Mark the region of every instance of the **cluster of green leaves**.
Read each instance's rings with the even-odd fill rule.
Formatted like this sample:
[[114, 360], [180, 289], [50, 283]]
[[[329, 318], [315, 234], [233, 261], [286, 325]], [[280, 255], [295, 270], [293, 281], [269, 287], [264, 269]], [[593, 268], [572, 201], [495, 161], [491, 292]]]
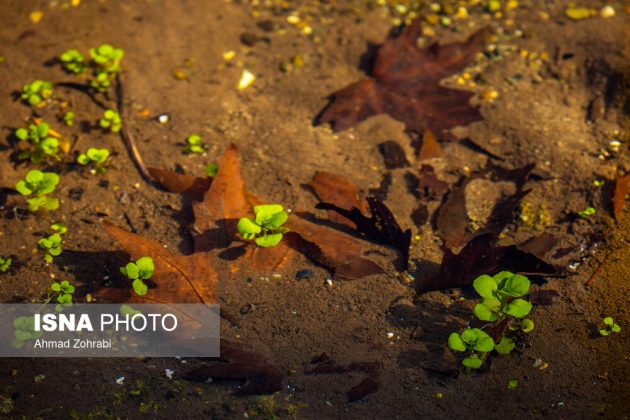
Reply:
[[53, 92], [53, 85], [52, 83], [40, 80], [36, 80], [23, 86], [22, 90], [21, 99], [26, 103], [32, 106], [39, 106], [43, 105], [44, 101], [52, 96]]
[[42, 121], [37, 124], [30, 124], [28, 128], [20, 128], [16, 130], [15, 135], [21, 141], [27, 142], [29, 145], [28, 149], [20, 152], [17, 158], [24, 159], [29, 159], [34, 163], [38, 163], [45, 160], [59, 160], [60, 158], [58, 154], [60, 141], [58, 139], [50, 135], [50, 126], [46, 122]]
[[583, 218], [588, 218], [596, 213], [596, 209], [592, 207], [587, 207], [587, 208], [583, 210], [578, 212], [578, 215]]
[[111, 81], [116, 74], [121, 71], [120, 62], [124, 55], [124, 51], [109, 44], [103, 44], [98, 47], [90, 49], [90, 55], [94, 64], [93, 78], [90, 84], [93, 89], [102, 92], [106, 92], [111, 85]]
[[74, 112], [70, 111], [67, 111], [62, 117], [61, 119], [66, 126], [70, 126], [69, 127], [74, 125], [74, 120], [75, 116]]
[[99, 121], [100, 127], [113, 133], [119, 132], [122, 126], [122, 121], [119, 113], [111, 109], [108, 109], [104, 111], [103, 117]]
[[14, 333], [14, 338], [11, 344], [13, 348], [22, 348], [25, 342], [32, 339], [36, 339], [42, 337], [43, 334], [42, 331], [35, 331], [34, 318], [33, 316], [21, 316], [13, 319]]
[[6, 258], [0, 257], [0, 272], [4, 272], [3, 273], [7, 272], [10, 268], [12, 263], [12, 259], [10, 258]]
[[47, 211], [51, 211], [57, 209], [59, 205], [58, 199], [47, 196], [54, 191], [59, 181], [59, 177], [56, 173], [48, 172], [44, 172], [37, 170], [32, 170], [27, 173], [25, 178], [16, 184], [16, 190], [22, 195], [26, 197], [33, 195], [33, 197], [27, 199], [29, 211], [34, 212], [43, 209]]
[[70, 281], [64, 280], [59, 283], [57, 282], [53, 282], [50, 287], [50, 291], [45, 303], [49, 303], [53, 298], [57, 303], [55, 310], [60, 313], [64, 307], [72, 306], [73, 302], [73, 294], [75, 291], [75, 287], [68, 282]]
[[109, 150], [105, 148], [101, 149], [94, 148], [90, 148], [84, 153], [79, 155], [77, 159], [77, 163], [81, 165], [87, 165], [91, 164], [95, 167], [90, 171], [95, 174], [102, 174], [106, 172], [105, 166], [110, 155]]
[[603, 336], [607, 336], [611, 334], [612, 333], [618, 333], [621, 331], [621, 327], [617, 324], [615, 323], [613, 318], [611, 317], [604, 317], [603, 322], [605, 326], [603, 329], [599, 329], [599, 333]]
[[[475, 279], [473, 287], [483, 300], [474, 307], [474, 314], [480, 321], [492, 322], [496, 324], [507, 321], [509, 330], [530, 333], [534, 328], [534, 322], [526, 317], [532, 310], [532, 304], [523, 298], [529, 291], [530, 282], [527, 277], [506, 271], [502, 271], [494, 276], [482, 275]], [[489, 346], [484, 339], [482, 348], [476, 348], [470, 340], [475, 337], [485, 338], [487, 334], [477, 328], [469, 328], [460, 335], [456, 333], [451, 334], [448, 344], [451, 349], [462, 352], [468, 351], [470, 355], [464, 359], [463, 364], [466, 368], [478, 369], [482, 364], [488, 352], [494, 350], [500, 354], [508, 354], [516, 347], [513, 339], [503, 335], [497, 344], [490, 338], [493, 347], [488, 350]]]
[[218, 171], [218, 165], [216, 164], [210, 163], [205, 166], [206, 175], [209, 177], [214, 177], [217, 175]]
[[132, 286], [136, 294], [143, 296], [147, 293], [148, 287], [143, 281], [151, 278], [154, 272], [154, 264], [152, 258], [148, 257], [142, 257], [134, 262], [130, 262], [124, 267], [120, 268], [121, 273], [132, 280]]
[[196, 134], [192, 134], [186, 139], [187, 145], [183, 149], [183, 154], [202, 154], [205, 150], [205, 145], [202, 144], [200, 136]]
[[261, 247], [272, 247], [277, 245], [281, 240], [284, 234], [290, 230], [281, 226], [288, 220], [288, 214], [280, 204], [271, 204], [269, 205], [254, 206], [255, 220], [247, 218], [241, 218], [237, 225], [237, 230], [242, 238], [248, 240], [254, 239], [256, 244]]
[[495, 348], [495, 344], [492, 338], [482, 330], [477, 328], [467, 328], [461, 335], [457, 333], [452, 333], [448, 339], [448, 346], [453, 350], [460, 352], [468, 352], [467, 357], [463, 359], [462, 364], [466, 367], [472, 369], [477, 369], [481, 367], [486, 354], [490, 352]]
[[46, 254], [44, 258], [47, 263], [52, 263], [54, 258], [62, 253], [62, 235], [67, 232], [66, 226], [60, 223], [56, 223], [50, 226], [56, 232], [48, 237], [41, 238], [38, 242], [40, 248], [46, 251]]
[[63, 68], [69, 72], [75, 74], [80, 74], [84, 73], [87, 68], [85, 58], [77, 49], [71, 49], [66, 51], [59, 56], [59, 59], [62, 64]]

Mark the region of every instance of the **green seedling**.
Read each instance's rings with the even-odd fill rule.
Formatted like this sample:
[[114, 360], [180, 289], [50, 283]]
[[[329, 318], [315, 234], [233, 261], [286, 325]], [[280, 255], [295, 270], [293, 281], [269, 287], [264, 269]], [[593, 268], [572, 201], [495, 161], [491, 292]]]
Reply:
[[583, 218], [588, 218], [596, 213], [596, 212], [595, 208], [591, 207], [587, 207], [587, 208], [583, 210], [578, 212], [578, 215]]
[[122, 126], [122, 121], [119, 113], [111, 109], [108, 109], [104, 111], [103, 117], [99, 121], [99, 125], [104, 129], [113, 133], [118, 133]]
[[205, 168], [206, 174], [209, 177], [214, 177], [217, 175], [218, 169], [218, 165], [216, 164], [207, 164]]
[[519, 382], [518, 380], [514, 379], [510, 379], [508, 382], [508, 389], [511, 390], [515, 390], [518, 388]]
[[94, 174], [102, 174], [106, 172], [105, 166], [110, 155], [109, 149], [104, 148], [102, 149], [90, 148], [84, 153], [79, 155], [77, 159], [77, 163], [81, 165], [86, 165], [93, 164], [94, 168], [90, 172]]
[[105, 72], [100, 72], [95, 73], [94, 78], [90, 82], [90, 86], [94, 89], [100, 92], [106, 92], [111, 85], [111, 76]]
[[200, 136], [196, 134], [192, 134], [186, 139], [187, 145], [183, 149], [183, 154], [202, 154], [205, 150], [205, 145], [202, 144]]
[[461, 335], [457, 333], [452, 333], [448, 339], [448, 347], [455, 351], [468, 353], [467, 357], [463, 359], [462, 363], [466, 368], [473, 369], [479, 369], [482, 365], [487, 353], [491, 352], [495, 347], [493, 339], [486, 333], [482, 330], [477, 328], [467, 328]]
[[37, 124], [30, 124], [28, 128], [21, 128], [16, 130], [15, 135], [20, 140], [28, 143], [28, 149], [20, 152], [18, 156], [19, 159], [29, 159], [34, 163], [38, 163], [45, 160], [60, 160], [59, 151], [60, 141], [55, 137], [51, 136], [50, 125], [42, 121]]
[[61, 119], [64, 124], [69, 127], [74, 125], [74, 120], [75, 116], [74, 112], [70, 111], [68, 111], [63, 115]]
[[603, 336], [607, 336], [611, 334], [612, 333], [618, 333], [621, 331], [621, 327], [617, 324], [615, 323], [613, 318], [611, 317], [605, 317], [603, 320], [605, 327], [604, 329], [599, 329], [599, 333]]
[[153, 260], [149, 257], [142, 257], [134, 262], [130, 262], [124, 267], [120, 268], [121, 273], [132, 280], [132, 286], [136, 294], [143, 296], [147, 293], [148, 287], [144, 282], [144, 280], [148, 280], [154, 274], [154, 265]]
[[106, 73], [113, 74], [120, 72], [121, 68], [120, 63], [124, 55], [124, 51], [120, 48], [116, 48], [109, 44], [103, 44], [98, 47], [90, 49], [90, 56], [98, 68]]
[[13, 348], [22, 348], [25, 342], [32, 339], [36, 339], [42, 337], [43, 334], [41, 330], [39, 331], [35, 331], [34, 318], [33, 316], [28, 317], [26, 316], [21, 316], [13, 319], [14, 333], [14, 338], [11, 344]]
[[269, 205], [254, 206], [255, 220], [247, 218], [241, 218], [237, 225], [237, 230], [242, 238], [248, 240], [254, 239], [256, 244], [261, 247], [272, 247], [277, 245], [281, 240], [283, 235], [290, 230], [281, 226], [288, 220], [288, 214], [280, 204], [271, 204]]
[[12, 259], [10, 258], [6, 258], [0, 257], [0, 272], [4, 273], [8, 271], [10, 268], [12, 263]]
[[85, 61], [85, 57], [76, 49], [71, 49], [66, 51], [60, 55], [59, 59], [62, 64], [63, 68], [69, 72], [75, 74], [81, 74], [86, 70], [87, 66]]
[[64, 309], [62, 308], [72, 306], [73, 302], [73, 294], [76, 288], [68, 282], [70, 281], [65, 280], [58, 283], [59, 282], [54, 282], [51, 284], [47, 299], [43, 303], [50, 303], [54, 298], [57, 304], [55, 308], [56, 312], [60, 312]]
[[37, 170], [32, 170], [27, 173], [25, 179], [19, 181], [16, 185], [16, 190], [25, 197], [34, 196], [26, 199], [29, 207], [29, 211], [35, 212], [41, 209], [48, 211], [56, 210], [59, 206], [59, 200], [47, 196], [54, 191], [59, 181], [59, 176], [51, 172], [44, 172]]
[[500, 321], [507, 317], [511, 318], [510, 323], [510, 329], [516, 329], [515, 325], [519, 325], [520, 329], [524, 332], [530, 332], [533, 328], [533, 321], [529, 320], [525, 321], [523, 318], [529, 314], [532, 308], [532, 304], [526, 300], [521, 298], [527, 294], [529, 290], [530, 282], [527, 277], [506, 271], [502, 271], [494, 276], [482, 275], [473, 281], [473, 286], [477, 293], [483, 298], [482, 302], [475, 306], [474, 311], [477, 318], [483, 321]]
[[53, 85], [52, 83], [40, 80], [36, 80], [28, 84], [25, 84], [22, 89], [21, 99], [31, 106], [42, 106], [45, 100], [51, 97], [53, 93]]
[[62, 253], [62, 239], [61, 235], [65, 234], [67, 232], [67, 228], [64, 224], [60, 223], [55, 223], [51, 225], [51, 229], [55, 231], [55, 233], [47, 237], [42, 238], [37, 242], [40, 248], [46, 251], [44, 258], [47, 263], [52, 263], [54, 258]]

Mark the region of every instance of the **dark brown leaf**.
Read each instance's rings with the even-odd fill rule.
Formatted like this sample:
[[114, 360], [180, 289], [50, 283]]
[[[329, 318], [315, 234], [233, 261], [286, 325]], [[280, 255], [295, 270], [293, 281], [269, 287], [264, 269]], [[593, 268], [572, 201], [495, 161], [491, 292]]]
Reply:
[[379, 144], [379, 150], [383, 157], [385, 166], [388, 169], [396, 169], [405, 167], [409, 166], [405, 151], [397, 142], [391, 140]]
[[449, 184], [444, 181], [438, 179], [434, 172], [433, 166], [423, 164], [419, 172], [418, 192], [420, 196], [432, 200], [440, 200], [449, 189]]
[[625, 205], [625, 198], [629, 191], [630, 183], [630, 174], [626, 174], [625, 176], [618, 176], [615, 182], [615, 189], [613, 199], [613, 213], [616, 220], [619, 220], [623, 209]]
[[187, 193], [192, 195], [203, 196], [209, 188], [212, 182], [212, 178], [202, 178], [181, 174], [171, 171], [166, 171], [158, 168], [148, 167], [147, 169], [153, 180], [170, 192], [183, 194]]
[[[320, 201], [325, 202], [334, 203], [338, 206], [347, 210], [351, 210], [354, 206], [362, 212], [367, 212], [367, 204], [363, 193], [352, 183], [346, 178], [339, 175], [326, 172], [316, 172], [308, 186], [312, 188]], [[353, 228], [355, 227], [354, 223], [345, 217], [334, 211], [328, 211], [328, 218], [332, 221], [344, 224]]]
[[429, 130], [424, 130], [423, 135], [422, 145], [420, 151], [418, 155], [418, 160], [421, 161], [435, 158], [439, 158], [442, 156], [441, 149], [437, 140], [434, 134]]
[[458, 126], [462, 126], [481, 119], [478, 109], [471, 107], [469, 103], [472, 93], [445, 88], [438, 84], [441, 80], [465, 68], [483, 47], [486, 30], [478, 31], [465, 41], [441, 46], [435, 43], [424, 50], [417, 47], [417, 39], [421, 36], [422, 20], [418, 18], [397, 35], [392, 32], [376, 52], [369, 79], [359, 81], [331, 95], [331, 101], [316, 119], [317, 124], [332, 123], [334, 131], [340, 131], [353, 126], [361, 121], [378, 114], [389, 114], [392, 118], [404, 122], [407, 130], [418, 132], [428, 128], [439, 137], [444, 137], [443, 130]]
[[373, 393], [377, 392], [380, 386], [380, 384], [376, 379], [371, 377], [367, 377], [358, 384], [352, 388], [347, 392], [347, 397], [349, 402], [357, 401], [362, 399], [366, 396]]
[[416, 292], [421, 293], [428, 291], [467, 286], [471, 285], [475, 278], [482, 274], [494, 274], [502, 270], [506, 270], [527, 275], [559, 275], [563, 270], [547, 262], [531, 253], [524, 251], [518, 245], [502, 246], [497, 245], [498, 234], [493, 233], [486, 233], [475, 237], [463, 248], [459, 254], [454, 254], [451, 250], [446, 250], [437, 273], [430, 277], [416, 282]]
[[246, 380], [236, 393], [237, 395], [268, 394], [279, 391], [282, 387], [283, 374], [277, 367], [269, 362], [258, 353], [243, 348], [242, 344], [222, 339], [220, 344], [221, 348], [221, 358], [217, 363], [205, 365], [190, 371], [184, 375], [184, 379], [200, 382], [227, 380]]

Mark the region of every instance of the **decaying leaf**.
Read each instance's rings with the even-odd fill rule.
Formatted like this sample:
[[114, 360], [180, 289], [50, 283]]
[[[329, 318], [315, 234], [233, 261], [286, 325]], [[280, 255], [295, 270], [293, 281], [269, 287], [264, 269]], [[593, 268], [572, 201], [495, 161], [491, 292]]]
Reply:
[[394, 169], [403, 168], [409, 166], [405, 151], [396, 141], [390, 140], [379, 144], [379, 150], [383, 157], [385, 166], [388, 169]]
[[618, 176], [615, 182], [615, 189], [613, 197], [613, 213], [616, 220], [619, 220], [623, 209], [625, 205], [625, 198], [629, 191], [630, 183], [630, 174], [626, 174], [625, 176]]
[[319, 203], [316, 207], [320, 209], [330, 210], [334, 211], [351, 220], [356, 224], [356, 231], [375, 241], [384, 244], [389, 245], [399, 250], [401, 254], [398, 265], [400, 270], [405, 270], [407, 269], [412, 232], [410, 228], [403, 232], [394, 216], [384, 203], [374, 197], [367, 197], [367, 201], [370, 209], [371, 217], [365, 216], [359, 209], [355, 207], [350, 210], [338, 207], [335, 203]]
[[209, 188], [212, 182], [212, 178], [200, 178], [188, 175], [180, 174], [176, 172], [168, 171], [151, 167], [147, 167], [148, 172], [155, 181], [169, 191], [174, 193], [187, 194], [202, 196]]
[[418, 154], [418, 160], [421, 161], [435, 158], [439, 158], [442, 156], [441, 149], [437, 140], [435, 136], [431, 131], [427, 129], [423, 133], [422, 145]]
[[449, 189], [448, 183], [437, 178], [434, 171], [433, 167], [429, 165], [422, 165], [422, 166], [419, 172], [418, 185], [418, 192], [420, 197], [426, 198], [432, 200], [440, 200]]
[[471, 285], [475, 278], [482, 274], [495, 273], [505, 270], [526, 275], [557, 275], [561, 273], [562, 269], [547, 262], [532, 253], [526, 251], [522, 245], [497, 246], [498, 235], [494, 233], [484, 233], [474, 238], [466, 244], [459, 254], [446, 250], [437, 273], [429, 278], [419, 280], [416, 284], [416, 289], [418, 293], [449, 288], [462, 287]]
[[219, 363], [201, 366], [186, 373], [183, 377], [188, 380], [200, 382], [227, 380], [244, 380], [246, 381], [235, 394], [239, 395], [266, 394], [280, 390], [282, 386], [283, 375], [279, 368], [269, 362], [258, 353], [244, 348], [241, 344], [222, 339], [220, 344], [221, 350], [221, 355]]
[[[335, 203], [340, 207], [350, 211], [354, 207], [358, 208], [361, 212], [367, 212], [367, 204], [363, 193], [352, 183], [344, 177], [339, 175], [326, 172], [316, 172], [312, 179], [308, 184], [313, 190], [321, 202]], [[353, 222], [339, 214], [333, 211], [328, 211], [328, 218], [332, 221], [344, 224], [354, 228], [355, 226]]]
[[444, 45], [434, 44], [425, 49], [418, 48], [417, 40], [421, 35], [422, 23], [420, 18], [401, 30], [399, 34], [391, 33], [377, 51], [369, 74], [372, 78], [359, 81], [332, 94], [330, 102], [315, 120], [317, 124], [331, 123], [335, 131], [345, 130], [372, 116], [380, 114], [389, 114], [392, 118], [404, 122], [408, 131], [420, 132], [428, 128], [440, 138], [445, 136], [444, 130], [457, 126], [463, 126], [481, 119], [479, 111], [468, 103], [473, 93], [446, 88], [439, 85], [441, 80], [465, 68], [483, 47], [486, 31], [481, 29], [463, 42]]

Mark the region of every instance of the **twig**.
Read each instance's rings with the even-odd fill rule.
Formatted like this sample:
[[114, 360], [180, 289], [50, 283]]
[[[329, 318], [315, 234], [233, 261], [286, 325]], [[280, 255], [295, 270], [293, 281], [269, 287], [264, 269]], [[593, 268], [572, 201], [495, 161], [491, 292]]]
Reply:
[[601, 272], [603, 268], [604, 263], [607, 261], [608, 257], [607, 255], [602, 262], [601, 262], [593, 273], [588, 280], [584, 285], [585, 287], [589, 287], [593, 285], [594, 280], [598, 277]]
[[128, 128], [130, 119], [127, 108], [124, 103], [124, 92], [122, 83], [119, 73], [116, 76], [116, 91], [117, 107], [122, 123], [122, 128], [120, 132], [121, 136], [130, 156], [136, 167], [144, 179], [154, 186], [155, 182], [148, 171], [139, 152], [134, 139], [129, 129]]
[[59, 86], [78, 91], [85, 94], [90, 97], [91, 100], [98, 106], [104, 110], [109, 107], [99, 100], [93, 93], [88, 85], [74, 82], [59, 82], [54, 84], [55, 86]]

